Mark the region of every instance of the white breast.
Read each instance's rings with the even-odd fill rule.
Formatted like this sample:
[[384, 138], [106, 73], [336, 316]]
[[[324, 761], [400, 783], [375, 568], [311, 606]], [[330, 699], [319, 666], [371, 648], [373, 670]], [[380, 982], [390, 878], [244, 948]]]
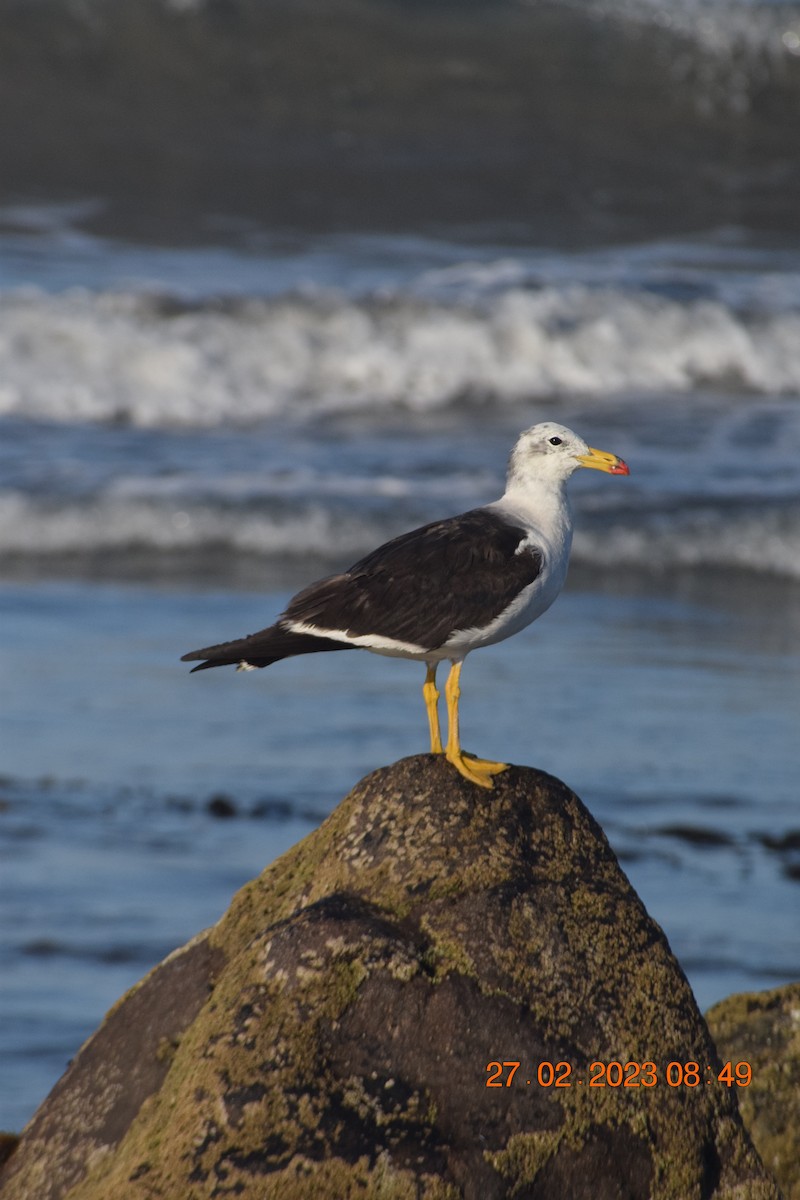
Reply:
[[538, 577], [519, 594], [488, 626], [456, 631], [441, 648], [441, 658], [458, 657], [480, 647], [497, 643], [519, 632], [545, 612], [562, 590], [566, 578], [572, 539], [572, 524], [571, 511], [564, 491], [548, 488], [540, 495], [506, 493], [502, 499], [489, 506], [527, 530], [529, 536], [518, 546], [517, 554], [533, 547], [543, 555], [543, 567]]

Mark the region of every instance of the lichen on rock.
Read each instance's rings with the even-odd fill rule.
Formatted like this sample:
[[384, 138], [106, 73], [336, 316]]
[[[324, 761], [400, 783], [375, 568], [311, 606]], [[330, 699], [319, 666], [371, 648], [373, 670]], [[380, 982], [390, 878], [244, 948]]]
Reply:
[[722, 1059], [736, 1065], [747, 1063], [751, 1070], [750, 1082], [745, 1086], [736, 1086], [742, 1117], [765, 1164], [774, 1174], [787, 1200], [800, 1200], [800, 983], [793, 983], [764, 992], [733, 995], [715, 1006], [707, 1013], [707, 1020]]
[[[667, 941], [629, 885], [599, 827], [575, 795], [555, 779], [531, 769], [510, 768], [487, 795], [457, 775], [442, 759], [422, 755], [372, 773], [353, 790], [323, 824], [238, 893], [221, 921], [198, 940], [193, 1009], [184, 1021], [159, 1016], [167, 962], [128, 995], [82, 1054], [29, 1126], [4, 1178], [3, 1200], [108, 1200], [196, 1200], [233, 1195], [262, 1200], [539, 1200], [612, 1200], [776, 1200], [778, 1192], [745, 1134], [731, 1090], [721, 1085], [669, 1087], [664, 1072], [668, 1062], [717, 1064], [715, 1047]], [[93, 1087], [105, 1060], [122, 1061], [135, 1047], [156, 1064], [131, 1101], [126, 1121], [108, 1127]], [[41, 1135], [69, 1111], [69, 1095], [93, 1098], [94, 1124], [51, 1147]], [[139, 996], [149, 1012], [147, 1039], [124, 1016]], [[657, 1080], [651, 1087], [627, 1065], [653, 1062]], [[43, 1191], [30, 1191], [33, 1179], [48, 1181]]]

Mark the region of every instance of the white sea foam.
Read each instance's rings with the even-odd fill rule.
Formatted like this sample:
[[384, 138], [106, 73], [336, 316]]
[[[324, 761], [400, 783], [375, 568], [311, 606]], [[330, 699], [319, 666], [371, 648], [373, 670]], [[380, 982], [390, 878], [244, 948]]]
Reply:
[[[136, 555], [138, 572], [147, 575], [146, 559], [151, 558], [154, 577], [164, 573], [165, 556], [191, 555], [213, 579], [221, 557], [258, 560], [263, 566], [274, 560], [318, 561], [339, 570], [414, 521], [395, 511], [344, 513], [338, 508], [315, 503], [294, 506], [288, 511], [176, 501], [159, 497], [106, 495], [82, 502], [52, 503], [16, 494], [0, 495], [0, 563], [27, 563], [46, 570], [48, 561], [70, 559], [79, 573], [81, 562], [116, 556], [117, 565], [127, 555]], [[638, 514], [626, 506], [604, 516], [596, 533], [579, 512], [572, 560], [604, 568], [629, 567], [650, 571], [705, 568], [734, 569], [800, 580], [800, 517], [788, 506], [755, 510], [744, 506], [738, 513], [705, 505], [672, 516], [667, 512]]]
[[230, 509], [216, 509], [207, 505], [179, 506], [141, 500], [124, 500], [105, 497], [83, 503], [43, 504], [17, 494], [0, 496], [0, 558], [32, 561], [65, 556], [87, 557], [105, 553], [146, 552], [156, 556], [167, 553], [203, 550], [211, 556], [215, 550], [280, 558], [291, 557], [346, 558], [358, 555], [376, 534], [375, 526], [367, 518], [355, 515], [347, 518], [315, 504], [288, 514], [274, 515]]
[[576, 561], [604, 567], [632, 567], [656, 572], [674, 569], [731, 569], [800, 580], [800, 519], [796, 512], [770, 510], [759, 513], [746, 512], [733, 517], [728, 513], [705, 509], [671, 520], [662, 518], [639, 524], [623, 521], [605, 528], [600, 538], [580, 530], [576, 534], [573, 551]]
[[313, 418], [316, 414], [403, 409], [433, 412], [469, 397], [507, 405], [569, 393], [659, 395], [705, 387], [768, 393], [800, 393], [800, 313], [793, 310], [743, 315], [716, 299], [683, 303], [642, 291], [569, 285], [531, 289], [513, 286], [471, 305], [423, 299], [409, 293], [387, 298], [354, 299], [337, 294], [199, 304], [189, 307], [134, 292], [97, 294], [76, 290], [53, 296], [29, 289], [0, 295], [0, 414], [63, 422], [123, 422], [142, 427], [209, 427], [224, 423], [243, 425], [273, 418]]

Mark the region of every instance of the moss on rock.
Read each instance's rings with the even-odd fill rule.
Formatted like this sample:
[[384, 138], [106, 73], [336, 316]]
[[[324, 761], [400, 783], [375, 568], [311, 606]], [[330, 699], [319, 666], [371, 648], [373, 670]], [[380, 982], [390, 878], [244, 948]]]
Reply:
[[[663, 1071], [670, 1061], [716, 1064], [716, 1051], [680, 968], [621, 871], [601, 831], [578, 799], [558, 781], [535, 770], [512, 768], [500, 776], [489, 796], [462, 779], [442, 759], [425, 756], [402, 761], [365, 778], [321, 826], [238, 893], [222, 920], [196, 943], [204, 948], [203, 1001], [185, 1022], [158, 1018], [165, 963], [125, 998], [93, 1040], [97, 1062], [58, 1086], [26, 1133], [5, 1177], [3, 1200], [108, 1200], [196, 1200], [233, 1195], [262, 1200], [506, 1200], [612, 1200], [776, 1200], [778, 1191], [751, 1146], [729, 1089], [717, 1086], [669, 1087]], [[152, 1069], [123, 1122], [103, 1125], [103, 1099], [91, 1091], [107, 1060], [120, 1061], [138, 1045]], [[93, 1101], [94, 1122], [83, 1137], [49, 1147], [39, 1135], [70, 1110], [70, 1093]], [[123, 1016], [144, 995], [151, 1015], [147, 1039]], [[654, 1063], [652, 1087], [625, 1063]], [[563, 1087], [539, 1064], [557, 1064]], [[45, 1191], [30, 1190], [32, 1181], [50, 1180]], [[636, 1086], [615, 1086], [625, 1072]]]
[[745, 1087], [736, 1087], [742, 1117], [765, 1164], [774, 1174], [787, 1200], [800, 1200], [800, 982], [765, 992], [735, 995], [715, 1005], [706, 1016], [722, 1059], [734, 1064], [747, 1062], [752, 1070], [751, 1083]]

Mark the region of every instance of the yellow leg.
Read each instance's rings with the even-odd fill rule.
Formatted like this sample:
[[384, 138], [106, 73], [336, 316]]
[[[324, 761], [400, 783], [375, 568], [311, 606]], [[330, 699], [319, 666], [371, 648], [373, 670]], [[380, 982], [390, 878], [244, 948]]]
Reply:
[[452, 667], [445, 688], [449, 723], [447, 747], [445, 752], [447, 758], [463, 777], [479, 786], [489, 789], [493, 786], [491, 776], [506, 769], [506, 764], [492, 762], [463, 754], [460, 743], [458, 705], [460, 694], [460, 677], [462, 662], [455, 662]]
[[431, 754], [443, 754], [438, 712], [438, 702], [440, 694], [436, 686], [436, 665], [428, 665], [426, 679], [423, 688], [423, 693], [429, 724], [431, 748]]

